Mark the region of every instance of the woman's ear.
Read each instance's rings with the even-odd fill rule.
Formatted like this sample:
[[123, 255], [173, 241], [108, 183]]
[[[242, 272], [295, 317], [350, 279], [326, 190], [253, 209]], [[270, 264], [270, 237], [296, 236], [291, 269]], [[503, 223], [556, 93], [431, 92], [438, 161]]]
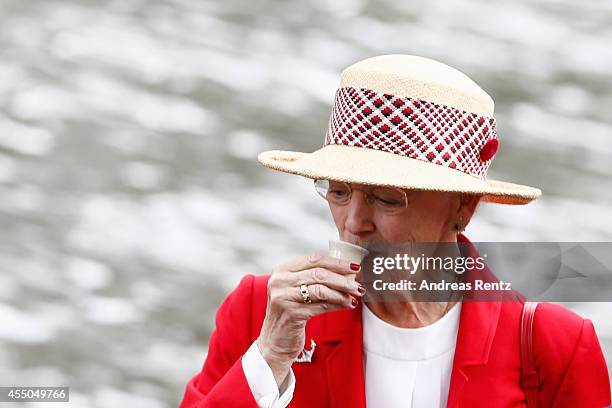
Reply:
[[459, 206], [457, 210], [457, 219], [462, 220], [460, 226], [462, 230], [466, 228], [470, 221], [480, 201], [481, 196], [472, 194], [460, 194]]

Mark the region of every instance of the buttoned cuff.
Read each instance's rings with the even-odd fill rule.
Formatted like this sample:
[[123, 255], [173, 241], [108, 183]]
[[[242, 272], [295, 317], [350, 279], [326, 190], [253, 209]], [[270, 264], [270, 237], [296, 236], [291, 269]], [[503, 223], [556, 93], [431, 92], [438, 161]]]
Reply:
[[242, 367], [247, 381], [259, 408], [286, 408], [293, 396], [296, 381], [293, 371], [290, 369], [287, 376], [279, 388], [274, 377], [272, 370], [263, 357], [256, 343], [254, 341], [242, 358]]

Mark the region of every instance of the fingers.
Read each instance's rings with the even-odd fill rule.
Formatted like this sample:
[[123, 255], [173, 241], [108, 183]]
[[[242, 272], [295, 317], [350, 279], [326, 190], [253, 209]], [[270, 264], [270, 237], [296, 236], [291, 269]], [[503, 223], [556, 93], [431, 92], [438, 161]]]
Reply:
[[351, 274], [356, 274], [360, 269], [360, 265], [343, 260], [319, 254], [313, 253], [313, 254], [294, 259], [284, 264], [278, 266], [275, 270], [280, 271], [298, 272], [304, 270], [318, 267], [327, 269], [344, 275]]
[[[336, 310], [344, 310], [348, 308], [355, 309], [359, 303], [354, 297], [341, 292], [336, 291], [320, 284], [307, 286], [314, 303], [306, 304], [302, 303], [297, 307], [300, 311], [299, 313], [307, 320], [317, 315]], [[299, 300], [303, 303], [303, 298]]]
[[[365, 288], [355, 281], [356, 274], [360, 271], [360, 265], [351, 263], [340, 259], [318, 254], [314, 254], [298, 258], [277, 266], [273, 270], [268, 282], [268, 305], [274, 313], [286, 313], [298, 320], [306, 320], [315, 315], [329, 311], [357, 307], [359, 298], [365, 293]], [[306, 304], [300, 292], [301, 284], [307, 285], [311, 302]]]
[[307, 286], [311, 303], [305, 303], [299, 287], [277, 287], [273, 291], [269, 291], [268, 309], [267, 313], [284, 313], [293, 321], [306, 321], [312, 317], [325, 312], [350, 308], [356, 308], [358, 305], [357, 297], [330, 288], [321, 284], [314, 284]]
[[[314, 304], [324, 303], [330, 305], [335, 305], [341, 308], [353, 308], [357, 306], [357, 302], [355, 298], [350, 295], [334, 289], [332, 289], [322, 284], [307, 285], [310, 298]], [[305, 307], [310, 308], [313, 304], [305, 304], [302, 296], [298, 287], [291, 287], [286, 289], [285, 298], [294, 302], [302, 305]]]
[[321, 284], [337, 291], [343, 292], [357, 296], [361, 296], [366, 292], [362, 285], [355, 281], [355, 275], [342, 275], [323, 268], [318, 267], [316, 268], [310, 269], [294, 273], [287, 274], [286, 277], [288, 280], [288, 285], [298, 287], [302, 284], [311, 285]]

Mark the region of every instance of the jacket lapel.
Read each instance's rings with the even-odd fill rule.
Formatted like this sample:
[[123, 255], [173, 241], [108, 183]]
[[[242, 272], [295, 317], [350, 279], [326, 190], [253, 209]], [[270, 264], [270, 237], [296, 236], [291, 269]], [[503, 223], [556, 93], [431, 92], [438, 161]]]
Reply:
[[472, 369], [487, 364], [491, 347], [496, 330], [501, 308], [501, 302], [487, 302], [467, 301], [462, 304], [459, 327], [451, 377], [447, 408], [453, 408], [457, 407], [459, 396], [464, 386], [469, 380]]
[[325, 314], [324, 329], [324, 334], [320, 340], [324, 343], [336, 343], [326, 362], [326, 368], [331, 406], [333, 408], [349, 407], [354, 408], [365, 408], [365, 389], [362, 352], [363, 348], [363, 338], [361, 314], [362, 302], [360, 302], [358, 307], [352, 310], [343, 310]]
[[[498, 293], [491, 297], [491, 301], [470, 301], [469, 296], [464, 296], [460, 318], [460, 323], [458, 332], [450, 384], [447, 408], [454, 408], [458, 406], [460, 393], [465, 385], [469, 380], [470, 373], [479, 366], [487, 364], [494, 337], [497, 329], [501, 306], [502, 295]], [[496, 281], [495, 276], [486, 268], [482, 271], [471, 270], [467, 279], [473, 283], [475, 279], [482, 279], [486, 281]], [[478, 256], [476, 249], [466, 237], [461, 234], [458, 241], [466, 245], [469, 256], [474, 257]]]

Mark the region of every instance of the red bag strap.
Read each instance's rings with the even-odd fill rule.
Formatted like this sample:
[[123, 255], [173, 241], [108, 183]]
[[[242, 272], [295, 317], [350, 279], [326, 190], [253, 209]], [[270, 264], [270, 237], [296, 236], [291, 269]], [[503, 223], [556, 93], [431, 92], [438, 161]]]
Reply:
[[534, 317], [538, 302], [525, 302], [523, 309], [521, 321], [521, 334], [520, 339], [521, 361], [522, 370], [521, 375], [521, 385], [524, 390], [526, 395], [528, 408], [538, 408], [538, 394], [539, 380], [537, 372], [535, 368], [535, 363], [533, 345], [533, 327]]

